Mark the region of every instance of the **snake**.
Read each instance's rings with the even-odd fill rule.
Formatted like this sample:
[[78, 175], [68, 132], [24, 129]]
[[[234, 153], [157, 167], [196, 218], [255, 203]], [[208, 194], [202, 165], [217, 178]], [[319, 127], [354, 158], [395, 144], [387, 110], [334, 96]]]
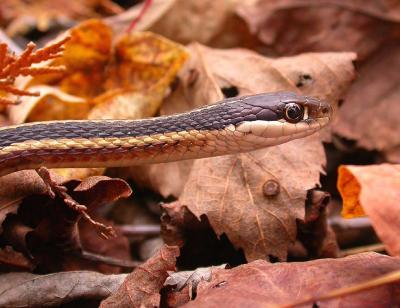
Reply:
[[34, 122], [0, 128], [0, 176], [21, 170], [45, 167], [49, 168], [120, 167], [151, 163], [159, 163], [218, 156], [251, 151], [280, 144], [313, 134], [329, 123], [332, 116], [332, 109], [330, 104], [320, 99], [289, 92], [272, 92], [230, 98], [183, 113], [137, 120], [73, 120]]

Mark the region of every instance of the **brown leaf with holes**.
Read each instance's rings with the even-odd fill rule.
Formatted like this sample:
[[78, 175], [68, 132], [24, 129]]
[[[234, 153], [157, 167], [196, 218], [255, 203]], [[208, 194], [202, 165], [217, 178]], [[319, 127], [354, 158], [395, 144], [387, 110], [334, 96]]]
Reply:
[[[213, 271], [211, 282], [202, 281], [199, 285], [196, 299], [183, 307], [203, 307], [212, 308], [228, 306], [233, 307], [273, 307], [290, 306], [308, 297], [315, 298], [332, 290], [344, 287], [350, 287], [354, 284], [365, 282], [391, 272], [398, 270], [400, 263], [399, 259], [374, 253], [365, 253], [339, 259], [326, 259], [297, 263], [287, 263], [271, 264], [260, 260], [231, 269], [220, 269]], [[396, 306], [400, 304], [399, 293], [400, 283], [396, 282], [392, 284], [377, 285], [372, 289], [342, 297], [316, 302], [313, 306], [324, 307], [338, 307], [344, 305], [350, 307], [377, 307]]]
[[358, 166], [354, 166], [344, 165], [339, 168], [338, 187], [343, 199], [343, 215], [349, 218], [356, 217], [365, 213], [369, 217], [374, 228], [378, 235], [385, 245], [385, 247], [390, 254], [394, 256], [400, 256], [400, 244], [399, 240], [400, 228], [400, 202], [400, 165], [380, 164], [382, 165]]
[[160, 304], [160, 291], [168, 275], [168, 271], [174, 271], [176, 259], [179, 255], [179, 249], [175, 246], [167, 246], [165, 245], [151, 258], [142, 265], [138, 267], [130, 274], [128, 276], [118, 290], [112, 295], [101, 303], [100, 307], [158, 307]]
[[350, 0], [346, 1], [336, 0], [285, 0], [281, 1], [267, 0], [259, 0], [239, 3], [235, 10], [247, 23], [251, 32], [257, 36], [264, 44], [273, 49], [279, 54], [289, 55], [313, 51], [321, 52], [326, 51], [355, 51], [361, 60], [366, 58], [389, 39], [398, 39], [400, 35], [397, 24], [400, 20], [400, 4], [384, 0], [370, 1]]

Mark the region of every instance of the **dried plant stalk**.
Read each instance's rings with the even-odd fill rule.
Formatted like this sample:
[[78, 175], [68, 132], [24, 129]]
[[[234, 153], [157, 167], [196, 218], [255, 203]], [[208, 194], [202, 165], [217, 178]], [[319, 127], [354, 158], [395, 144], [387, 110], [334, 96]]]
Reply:
[[52, 73], [60, 73], [65, 72], [65, 66], [51, 66], [33, 67], [32, 65], [56, 58], [61, 56], [64, 49], [65, 43], [71, 38], [67, 37], [57, 42], [35, 51], [36, 45], [32, 42], [28, 44], [23, 52], [18, 57], [9, 51], [6, 43], [0, 43], [0, 104], [15, 104], [18, 100], [5, 97], [8, 94], [12, 94], [18, 96], [39, 96], [39, 92], [32, 92], [17, 88], [15, 85], [15, 79], [19, 76], [34, 76]]

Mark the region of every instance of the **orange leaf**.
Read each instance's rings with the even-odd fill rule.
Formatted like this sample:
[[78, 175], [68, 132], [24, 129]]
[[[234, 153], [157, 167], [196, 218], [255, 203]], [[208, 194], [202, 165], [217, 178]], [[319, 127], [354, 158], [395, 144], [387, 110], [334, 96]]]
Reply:
[[356, 217], [365, 212], [369, 217], [375, 230], [384, 243], [386, 248], [391, 255], [400, 256], [400, 244], [398, 240], [398, 234], [400, 234], [400, 215], [398, 215], [400, 208], [400, 165], [382, 164], [381, 165], [361, 166], [341, 166], [339, 169], [338, 188], [343, 200], [343, 211], [342, 215], [346, 217]]

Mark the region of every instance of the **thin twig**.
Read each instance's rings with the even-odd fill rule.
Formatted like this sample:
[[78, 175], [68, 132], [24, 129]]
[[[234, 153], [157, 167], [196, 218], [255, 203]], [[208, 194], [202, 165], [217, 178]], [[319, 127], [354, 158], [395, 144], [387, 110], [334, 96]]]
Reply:
[[86, 251], [82, 251], [80, 257], [84, 258], [84, 259], [92, 261], [106, 264], [116, 266], [132, 269], [142, 264], [141, 262], [128, 260], [124, 260], [106, 256], [93, 253]]
[[152, 0], [145, 0], [142, 8], [137, 17], [133, 19], [133, 20], [127, 30], [127, 33], [131, 33], [136, 26], [136, 25], [139, 21], [144, 15], [148, 9], [151, 5], [152, 4]]
[[68, 207], [77, 212], [85, 219], [96, 228], [97, 232], [105, 239], [117, 236], [114, 230], [111, 226], [107, 226], [92, 219], [87, 212], [87, 207], [79, 203], [70, 196], [67, 192], [67, 188], [59, 184], [51, 178], [49, 170], [44, 167], [42, 167], [36, 170], [39, 176], [41, 177], [47, 188], [47, 192], [51, 198], [55, 198], [56, 195], [60, 197]]
[[150, 224], [148, 225], [122, 225], [118, 226], [118, 228], [122, 233], [124, 235], [129, 237], [132, 236], [150, 236], [159, 235], [160, 233], [160, 225], [156, 224]]
[[400, 280], [400, 271], [394, 271], [389, 273], [362, 283], [354, 284], [346, 287], [335, 289], [324, 294], [317, 296], [312, 296], [290, 304], [286, 305], [278, 306], [281, 308], [286, 308], [298, 306], [320, 301], [342, 297], [368, 290], [374, 288], [384, 285], [396, 282]]

